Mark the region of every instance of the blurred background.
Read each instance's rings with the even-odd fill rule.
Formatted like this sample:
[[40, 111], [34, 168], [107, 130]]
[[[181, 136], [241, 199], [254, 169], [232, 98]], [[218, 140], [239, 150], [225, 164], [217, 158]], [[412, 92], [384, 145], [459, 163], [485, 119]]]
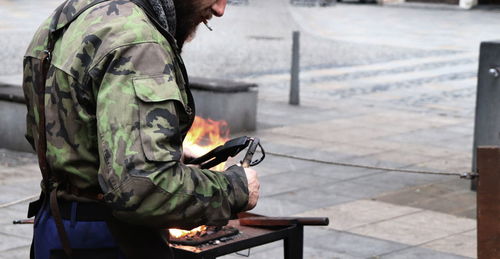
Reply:
[[[480, 43], [499, 39], [500, 10], [494, 0], [391, 1], [263, 0], [229, 0], [224, 17], [210, 20], [211, 31], [201, 24], [194, 40], [186, 44], [182, 54], [190, 76], [245, 82], [257, 85], [256, 129], [233, 134], [259, 137], [269, 154], [265, 161], [257, 167], [262, 181], [261, 199], [255, 212], [267, 215], [329, 216], [331, 226], [306, 229], [304, 258], [477, 258], [476, 193], [471, 190], [471, 181], [459, 179], [458, 174], [471, 171]], [[57, 0], [0, 0], [0, 86], [19, 87], [21, 83], [22, 56], [36, 28], [61, 1]], [[35, 155], [4, 147], [0, 153], [0, 202], [7, 203], [38, 193], [39, 175]], [[25, 217], [26, 202], [10, 206], [0, 206], [0, 258], [26, 258], [31, 234], [30, 227], [11, 226], [11, 219]], [[300, 31], [300, 105], [289, 105], [293, 31]], [[254, 249], [251, 258], [282, 258], [282, 244], [272, 244]], [[2, 117], [0, 125], [23, 119]]]

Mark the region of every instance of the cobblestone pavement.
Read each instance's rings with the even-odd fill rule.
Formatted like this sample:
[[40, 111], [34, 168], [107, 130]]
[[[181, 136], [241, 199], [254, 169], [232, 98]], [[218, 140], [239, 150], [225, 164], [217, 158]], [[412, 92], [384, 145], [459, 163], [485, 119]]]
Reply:
[[[190, 73], [197, 76], [218, 77], [256, 82], [259, 86], [258, 131], [247, 134], [260, 137], [270, 154], [264, 163], [258, 167], [262, 183], [262, 198], [255, 211], [266, 215], [307, 215], [330, 216], [331, 226], [305, 228], [305, 258], [474, 258], [476, 249], [475, 193], [469, 191], [469, 183], [454, 176], [415, 174], [339, 166], [335, 162], [349, 163], [371, 166], [458, 173], [470, 170], [478, 51], [480, 41], [496, 39], [499, 17], [497, 11], [479, 10], [467, 11], [433, 7], [427, 8], [381, 6], [357, 4], [340, 4], [326, 8], [290, 7], [285, 0], [251, 0], [248, 5], [230, 6], [224, 19], [210, 21], [214, 33], [200, 27], [196, 40], [185, 46], [184, 55]], [[0, 53], [0, 81], [16, 81], [20, 72], [19, 61], [28, 38], [38, 23], [56, 6], [58, 1], [22, 0], [0, 0], [0, 45], [6, 50]], [[0, 202], [8, 202], [37, 193], [39, 178], [33, 156], [0, 150]], [[27, 205], [23, 204], [0, 209], [0, 258], [26, 258], [30, 234], [30, 228], [9, 225], [12, 218], [23, 218]], [[292, 30], [301, 30], [301, 107], [287, 105]], [[251, 258], [280, 258], [283, 252], [281, 242], [252, 249]], [[227, 258], [240, 258], [231, 254]]]

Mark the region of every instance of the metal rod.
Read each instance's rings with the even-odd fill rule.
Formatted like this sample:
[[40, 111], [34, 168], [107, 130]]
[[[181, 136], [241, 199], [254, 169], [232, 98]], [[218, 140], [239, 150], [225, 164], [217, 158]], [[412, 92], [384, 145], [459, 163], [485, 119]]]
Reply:
[[295, 31], [293, 32], [292, 55], [291, 78], [290, 94], [289, 99], [289, 104], [294, 105], [300, 105], [300, 84], [299, 80], [300, 66], [300, 31]]
[[31, 219], [27, 219], [15, 220], [14, 219], [13, 224], [34, 224], [34, 220], [32, 217]]

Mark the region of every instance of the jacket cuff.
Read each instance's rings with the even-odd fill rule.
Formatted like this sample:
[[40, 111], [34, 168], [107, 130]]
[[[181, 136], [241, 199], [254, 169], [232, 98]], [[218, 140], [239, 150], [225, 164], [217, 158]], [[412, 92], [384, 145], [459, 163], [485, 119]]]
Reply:
[[243, 211], [246, 207], [248, 203], [249, 195], [248, 184], [245, 172], [243, 168], [239, 166], [233, 165], [225, 170], [223, 174], [226, 177], [230, 184], [227, 189], [228, 189], [228, 198], [231, 206], [231, 210], [232, 214], [235, 214]]

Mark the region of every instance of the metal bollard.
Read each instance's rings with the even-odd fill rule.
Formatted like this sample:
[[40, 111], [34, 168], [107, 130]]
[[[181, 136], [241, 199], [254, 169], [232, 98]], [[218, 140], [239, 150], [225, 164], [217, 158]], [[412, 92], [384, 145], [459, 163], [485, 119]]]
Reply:
[[300, 31], [294, 31], [293, 34], [292, 55], [291, 78], [290, 94], [289, 99], [289, 104], [294, 105], [299, 105], [300, 101], [300, 86], [299, 78], [300, 68]]
[[[500, 41], [492, 41], [490, 42], [482, 42], [480, 48], [479, 65], [477, 89], [475, 118], [472, 169], [473, 172], [476, 172], [476, 150], [477, 146], [492, 145], [500, 146], [500, 71]], [[471, 189], [475, 191], [477, 183], [476, 180], [472, 180]]]

